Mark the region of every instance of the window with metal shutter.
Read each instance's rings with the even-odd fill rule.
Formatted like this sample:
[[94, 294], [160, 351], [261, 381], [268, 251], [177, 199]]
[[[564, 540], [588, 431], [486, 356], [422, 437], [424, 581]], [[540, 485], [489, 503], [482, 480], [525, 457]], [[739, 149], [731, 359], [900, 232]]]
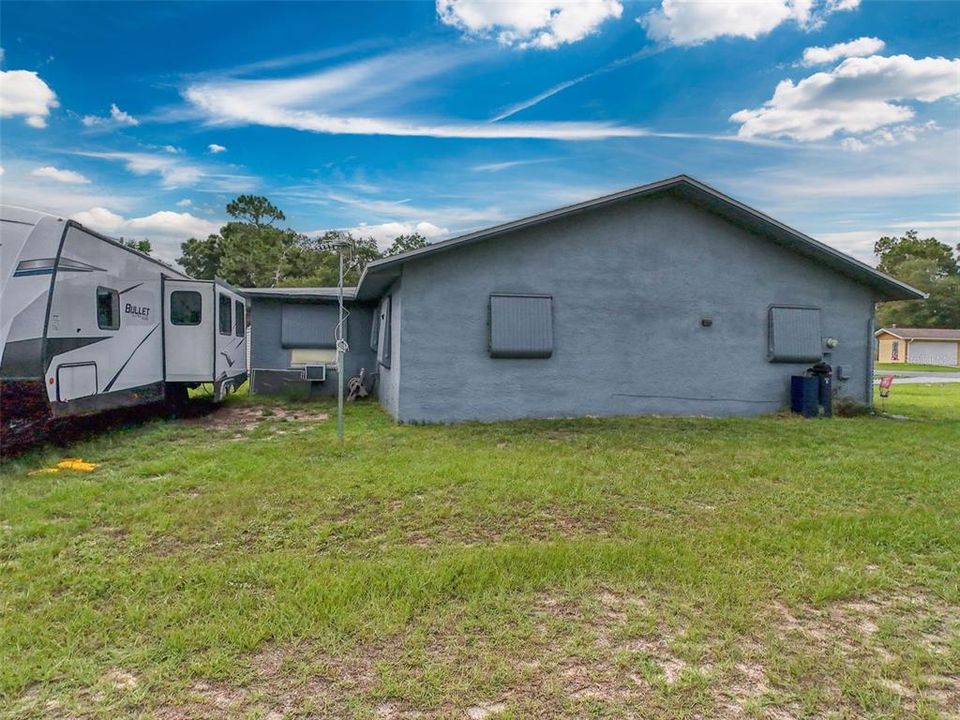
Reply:
[[552, 297], [543, 295], [520, 295], [494, 294], [490, 296], [489, 315], [489, 353], [492, 358], [546, 358], [552, 356], [553, 342]]
[[379, 364], [387, 368], [391, 368], [392, 352], [392, 295], [386, 295], [381, 302], [379, 323], [382, 336], [379, 343], [378, 354], [378, 360]]
[[811, 307], [772, 306], [769, 311], [768, 346], [768, 353], [770, 362], [814, 362], [822, 359], [822, 338], [820, 324], [820, 309]]
[[338, 321], [338, 306], [333, 304], [307, 304], [283, 303], [281, 315], [281, 345], [285, 348], [332, 348], [336, 346], [336, 328]]

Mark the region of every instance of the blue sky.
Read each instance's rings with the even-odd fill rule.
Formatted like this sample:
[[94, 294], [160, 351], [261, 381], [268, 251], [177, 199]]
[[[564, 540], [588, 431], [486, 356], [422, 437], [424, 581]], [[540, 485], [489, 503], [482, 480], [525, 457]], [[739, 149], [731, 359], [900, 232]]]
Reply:
[[227, 201], [241, 191], [266, 195], [286, 212], [289, 226], [305, 232], [344, 227], [385, 240], [402, 231], [418, 230], [435, 239], [685, 172], [809, 234], [868, 261], [875, 238], [914, 227], [954, 244], [960, 241], [960, 17], [955, 3], [836, 0], [729, 0], [725, 2], [561, 0], [497, 3], [468, 0], [372, 3], [4, 3], [0, 17], [3, 81], [0, 91], [0, 160], [3, 201], [72, 216], [108, 234], [152, 238], [158, 255], [173, 260], [183, 239], [217, 230]]

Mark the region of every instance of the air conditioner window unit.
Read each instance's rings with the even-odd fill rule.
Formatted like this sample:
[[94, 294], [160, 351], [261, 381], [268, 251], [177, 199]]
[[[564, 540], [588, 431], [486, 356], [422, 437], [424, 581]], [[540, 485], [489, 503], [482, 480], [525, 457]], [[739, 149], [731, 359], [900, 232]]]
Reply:
[[314, 381], [325, 381], [326, 377], [326, 365], [305, 365], [303, 369], [303, 376], [305, 380]]

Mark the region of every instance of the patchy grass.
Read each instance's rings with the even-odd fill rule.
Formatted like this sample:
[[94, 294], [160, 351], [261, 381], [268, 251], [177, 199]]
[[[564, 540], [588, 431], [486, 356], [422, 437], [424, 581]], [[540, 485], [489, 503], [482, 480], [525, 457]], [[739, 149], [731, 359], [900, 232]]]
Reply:
[[916, 372], [950, 372], [955, 373], [960, 372], [960, 368], [956, 367], [923, 364], [901, 363], [875, 363], [875, 370], [885, 372], [907, 371]]
[[[612, 418], [434, 426], [396, 426], [373, 404], [349, 405], [347, 441], [337, 445], [331, 404], [296, 406], [235, 397], [208, 419], [162, 420], [105, 434], [64, 451], [41, 449], [4, 464], [0, 480], [0, 716], [19, 718], [217, 717], [450, 718], [604, 717], [945, 718], [960, 714], [960, 385], [895, 386], [885, 410], [909, 420], [870, 417], [809, 421], [794, 419]], [[101, 464], [93, 474], [28, 475], [68, 455]]]

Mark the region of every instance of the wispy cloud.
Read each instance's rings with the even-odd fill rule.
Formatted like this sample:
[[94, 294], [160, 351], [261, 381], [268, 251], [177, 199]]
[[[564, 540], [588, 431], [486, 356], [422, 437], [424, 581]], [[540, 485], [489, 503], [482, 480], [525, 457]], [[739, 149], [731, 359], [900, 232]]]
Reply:
[[649, 134], [649, 130], [608, 122], [572, 122], [496, 123], [455, 119], [418, 118], [404, 112], [405, 104], [429, 95], [441, 85], [438, 79], [459, 67], [486, 55], [474, 49], [427, 48], [415, 52], [401, 51], [341, 64], [319, 71], [294, 77], [249, 79], [232, 77], [213, 78], [189, 84], [182, 93], [194, 111], [210, 125], [256, 125], [291, 128], [316, 133], [449, 138], [587, 140], [617, 137], [641, 137]]
[[627, 56], [617, 59], [598, 69], [554, 85], [532, 97], [509, 106], [491, 119], [491, 122], [498, 122], [537, 105], [546, 100], [562, 92], [583, 82], [629, 65], [640, 60], [656, 55], [666, 50], [666, 45], [647, 48]]
[[94, 127], [104, 128], [125, 126], [130, 127], [138, 126], [141, 122], [127, 112], [122, 110], [115, 104], [111, 104], [109, 115], [104, 117], [92, 115], [87, 115], [82, 117], [81, 121], [84, 126], [93, 128]]
[[89, 184], [90, 180], [80, 173], [73, 171], [64, 169], [60, 169], [53, 166], [43, 166], [34, 169], [31, 173], [34, 177], [47, 178], [61, 183], [70, 184]]
[[257, 183], [257, 178], [245, 174], [225, 172], [218, 168], [193, 163], [177, 155], [136, 152], [108, 152], [74, 151], [75, 155], [122, 163], [129, 172], [139, 176], [158, 175], [166, 189], [186, 186], [195, 187], [199, 190], [217, 192], [244, 192], [253, 189]]
[[517, 167], [539, 164], [553, 161], [553, 158], [541, 158], [539, 159], [533, 159], [481, 164], [473, 166], [469, 169], [473, 172], [498, 172]]
[[885, 47], [884, 41], [874, 37], [861, 37], [854, 40], [825, 47], [815, 46], [806, 48], [803, 52], [803, 57], [800, 65], [808, 67], [832, 63], [847, 57], [866, 57], [881, 52]]

